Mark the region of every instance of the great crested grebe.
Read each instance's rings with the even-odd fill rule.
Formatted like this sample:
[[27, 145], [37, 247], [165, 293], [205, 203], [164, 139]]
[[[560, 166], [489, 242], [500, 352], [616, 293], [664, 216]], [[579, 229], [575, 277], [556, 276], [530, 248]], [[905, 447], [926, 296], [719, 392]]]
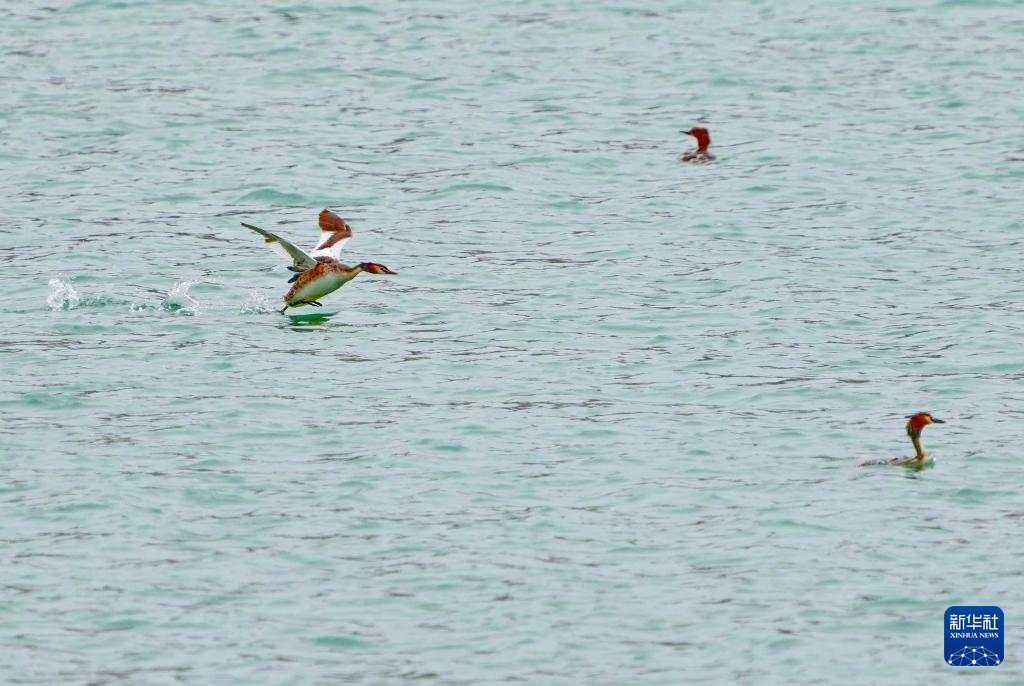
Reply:
[[290, 307], [309, 305], [321, 307], [319, 299], [343, 286], [364, 271], [373, 274], [397, 274], [379, 263], [364, 262], [352, 267], [344, 264], [339, 260], [341, 248], [353, 235], [350, 227], [341, 217], [325, 208], [319, 215], [321, 239], [308, 254], [289, 242], [272, 233], [243, 222], [243, 226], [260, 234], [268, 246], [277, 254], [293, 262], [288, 268], [296, 273], [288, 282], [293, 284], [283, 299], [287, 305], [280, 311], [281, 315]]
[[697, 150], [688, 152], [684, 154], [680, 157], [680, 161], [701, 163], [714, 160], [716, 157], [707, 150], [710, 144], [710, 136], [708, 130], [702, 127], [694, 127], [687, 131], [680, 131], [695, 138], [697, 142], [698, 146]]
[[885, 465], [911, 467], [918, 467], [924, 465], [928, 460], [920, 441], [921, 432], [925, 426], [935, 423], [943, 424], [944, 420], [937, 419], [927, 412], [920, 412], [909, 417], [906, 427], [906, 431], [914, 446], [916, 455], [912, 458], [894, 458], [887, 460], [883, 460], [867, 462], [860, 466], [879, 465]]

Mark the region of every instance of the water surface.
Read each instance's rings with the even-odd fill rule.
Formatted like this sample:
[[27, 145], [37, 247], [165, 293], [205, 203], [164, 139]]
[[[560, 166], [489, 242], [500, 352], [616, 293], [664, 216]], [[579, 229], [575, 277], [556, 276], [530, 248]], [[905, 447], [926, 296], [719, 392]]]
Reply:
[[[984, 678], [1024, 681], [1012, 638], [1024, 612], [1020, 438], [1024, 336], [1022, 237], [1024, 18], [1016, 2], [807, 3], [390, 2], [366, 4], [88, 1], [0, 8], [0, 281], [0, 504], [0, 673], [8, 683], [39, 684], [446, 684], [911, 683], [956, 677], [942, 661], [942, 614], [948, 605], [997, 604], [1006, 612], [1010, 655]], [[239, 222], [247, 220], [311, 245], [320, 208], [333, 207], [354, 225], [351, 261], [376, 260], [400, 273], [391, 278], [360, 277], [303, 318], [277, 315], [288, 272]], [[856, 467], [861, 461], [910, 454], [903, 417], [924, 409], [949, 422], [923, 434], [936, 465], [922, 472]], [[700, 168], [675, 162], [693, 143], [678, 132], [700, 122], [711, 129], [718, 163]]]

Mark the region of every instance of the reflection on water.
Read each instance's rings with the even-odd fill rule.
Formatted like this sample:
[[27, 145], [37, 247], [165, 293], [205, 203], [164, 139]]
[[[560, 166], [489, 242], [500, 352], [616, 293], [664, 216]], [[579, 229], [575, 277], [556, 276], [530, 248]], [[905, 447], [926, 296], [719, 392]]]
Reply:
[[298, 328], [321, 325], [329, 321], [338, 314], [336, 312], [317, 312], [313, 313], [297, 315], [286, 313], [284, 316], [290, 320], [290, 325], [294, 328]]

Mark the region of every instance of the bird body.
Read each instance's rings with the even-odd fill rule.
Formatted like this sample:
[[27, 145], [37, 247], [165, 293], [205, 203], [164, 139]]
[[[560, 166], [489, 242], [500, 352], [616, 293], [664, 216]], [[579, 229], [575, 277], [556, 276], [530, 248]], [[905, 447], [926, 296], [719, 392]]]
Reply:
[[298, 273], [289, 281], [293, 284], [283, 298], [286, 304], [281, 313], [285, 312], [288, 307], [299, 307], [304, 305], [321, 306], [319, 299], [337, 290], [363, 272], [375, 274], [396, 274], [385, 266], [377, 263], [365, 262], [352, 267], [344, 264], [339, 260], [341, 248], [352, 236], [352, 230], [342, 218], [325, 208], [320, 214], [321, 238], [316, 247], [308, 253], [275, 234], [243, 222], [243, 226], [263, 236], [265, 243], [276, 253], [292, 262], [288, 269]]
[[290, 306], [295, 307], [305, 303], [316, 301], [338, 289], [357, 276], [362, 270], [358, 267], [350, 267], [328, 258], [320, 258], [316, 266], [298, 275], [289, 291], [284, 297], [285, 302]]

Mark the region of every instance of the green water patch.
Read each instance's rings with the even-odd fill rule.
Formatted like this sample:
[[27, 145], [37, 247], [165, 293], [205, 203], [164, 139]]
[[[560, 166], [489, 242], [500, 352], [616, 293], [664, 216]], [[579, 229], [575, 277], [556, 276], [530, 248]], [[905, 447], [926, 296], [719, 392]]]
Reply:
[[257, 203], [269, 205], [286, 206], [305, 206], [310, 203], [307, 197], [297, 193], [291, 193], [281, 192], [267, 188], [262, 188], [250, 192], [237, 199], [237, 203]]
[[105, 623], [99, 628], [104, 631], [126, 631], [145, 626], [149, 623], [142, 620], [122, 619]]
[[984, 505], [992, 497], [1007, 493], [1008, 492], [992, 491], [974, 488], [967, 487], [958, 489], [953, 496], [961, 503], [969, 505]]
[[8, 486], [0, 486], [0, 495], [4, 495], [22, 492], [30, 489], [31, 487], [27, 482], [15, 482]]
[[587, 208], [586, 204], [580, 201], [572, 199], [565, 199], [567, 200], [562, 200], [550, 202], [545, 205], [546, 208], [561, 210], [582, 210]]
[[112, 508], [109, 504], [95, 503], [77, 503], [64, 505], [54, 508], [54, 512], [64, 513], [71, 512], [77, 512], [97, 510], [104, 510]]
[[325, 324], [338, 314], [337, 312], [319, 312], [307, 314], [293, 315], [286, 312], [285, 315], [291, 328], [296, 329], [318, 326]]
[[368, 649], [373, 647], [372, 643], [352, 636], [340, 635], [330, 635], [317, 637], [312, 641], [317, 645], [334, 649]]
[[128, 300], [111, 296], [101, 296], [97, 297], [89, 297], [81, 299], [74, 308], [64, 308], [67, 309], [95, 308], [102, 309], [102, 308], [115, 307], [130, 306], [134, 304]]
[[143, 202], [150, 203], [159, 203], [163, 202], [170, 203], [193, 203], [199, 200], [201, 196], [193, 193], [173, 193], [159, 196], [145, 198]]
[[512, 188], [501, 184], [481, 183], [461, 183], [447, 186], [431, 194], [432, 197], [438, 197], [470, 191], [507, 192], [512, 192]]
[[57, 334], [68, 336], [84, 336], [94, 334], [107, 333], [117, 329], [117, 325], [101, 324], [86, 324], [62, 321], [54, 325], [52, 329]]
[[468, 447], [458, 444], [447, 442], [436, 441], [432, 439], [424, 439], [417, 442], [417, 445], [424, 446], [436, 451], [454, 453], [459, 453], [468, 451]]
[[85, 405], [76, 396], [60, 394], [52, 394], [36, 392], [30, 392], [22, 394], [16, 404], [53, 410], [64, 410], [81, 408]]
[[209, 471], [224, 467], [229, 463], [224, 460], [213, 458], [208, 458], [190, 464], [185, 468], [196, 471]]
[[165, 301], [159, 308], [152, 308], [155, 309], [160, 309], [172, 313], [177, 313], [186, 316], [192, 316], [196, 314], [195, 310], [188, 306], [177, 302], [169, 302]]
[[826, 532], [835, 530], [834, 527], [825, 526], [815, 523], [804, 521], [799, 521], [787, 518], [766, 522], [766, 524], [774, 529], [801, 529], [805, 530]]
[[207, 506], [219, 506], [236, 505], [246, 503], [246, 499], [236, 494], [214, 489], [205, 489], [189, 488], [184, 491], [184, 494], [187, 499], [197, 504]]
[[375, 70], [370, 73], [375, 76], [391, 78], [403, 78], [408, 79], [419, 80], [423, 77], [413, 73], [401, 70], [389, 68], [384, 68]]

